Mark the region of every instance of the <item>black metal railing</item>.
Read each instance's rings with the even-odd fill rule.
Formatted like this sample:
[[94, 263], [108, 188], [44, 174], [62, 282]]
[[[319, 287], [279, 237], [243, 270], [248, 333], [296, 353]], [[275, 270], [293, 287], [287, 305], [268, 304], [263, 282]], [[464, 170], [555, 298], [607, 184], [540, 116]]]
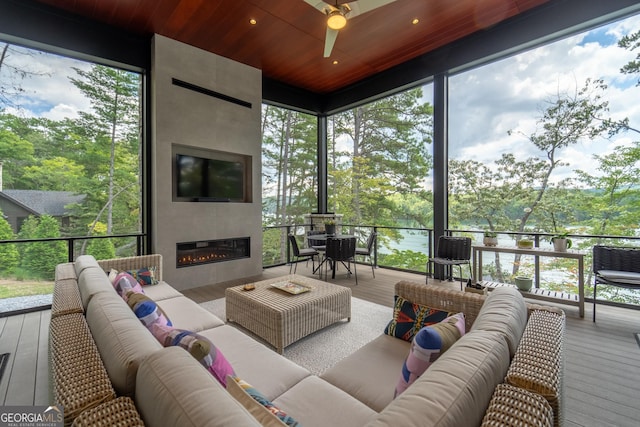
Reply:
[[[78, 236], [6, 240], [0, 240], [0, 249], [7, 245], [15, 245], [18, 253], [26, 253], [28, 249], [27, 245], [43, 245], [51, 244], [52, 246], [58, 242], [65, 242], [57, 248], [53, 248], [56, 256], [54, 262], [72, 262], [81, 254], [85, 243], [102, 239], [111, 239], [118, 242], [117, 247], [127, 250], [120, 256], [143, 255], [146, 233], [127, 233], [123, 234], [100, 236]], [[54, 268], [48, 268], [45, 275], [35, 269], [30, 270], [30, 266], [19, 265], [14, 272], [4, 272], [8, 277], [3, 278], [7, 284], [4, 293], [5, 297], [0, 298], [0, 318], [8, 315], [49, 308], [51, 304], [34, 303], [22, 301], [16, 304], [15, 299], [28, 299], [28, 294], [12, 291], [12, 287], [16, 288], [23, 283], [29, 281], [43, 286], [38, 291], [46, 290], [48, 282], [53, 290]], [[41, 271], [48, 263], [36, 258], [30, 262], [37, 265]], [[66, 248], [66, 254], [60, 252], [64, 251], [62, 247]], [[20, 308], [15, 309], [16, 305]]]

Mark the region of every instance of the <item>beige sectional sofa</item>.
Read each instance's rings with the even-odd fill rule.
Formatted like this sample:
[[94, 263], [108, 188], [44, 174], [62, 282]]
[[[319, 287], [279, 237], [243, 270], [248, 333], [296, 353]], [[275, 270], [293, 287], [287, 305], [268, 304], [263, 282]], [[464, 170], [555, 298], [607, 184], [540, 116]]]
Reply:
[[316, 376], [224, 322], [162, 281], [162, 258], [159, 254], [96, 262], [91, 256], [81, 256], [75, 262], [57, 265], [52, 308], [50, 350], [52, 381], [52, 403], [65, 405], [65, 422], [79, 425], [214, 426], [260, 426], [254, 407], [234, 398], [210, 373], [182, 348], [161, 346], [115, 291], [105, 272], [114, 269], [122, 271], [154, 266], [160, 284], [144, 287], [145, 293], [159, 305], [176, 327], [197, 332], [215, 344], [232, 366], [237, 376], [249, 383], [303, 426], [462, 426], [497, 425], [510, 419], [521, 421], [521, 425], [560, 425], [562, 418], [561, 392], [564, 315], [561, 310], [527, 305], [519, 293], [506, 288], [494, 291], [485, 303], [485, 296], [416, 283], [398, 282], [395, 292], [412, 301], [445, 310], [465, 312], [468, 333], [446, 352], [403, 394], [394, 399], [393, 392], [409, 349], [410, 343], [386, 335], [382, 335], [320, 376]]

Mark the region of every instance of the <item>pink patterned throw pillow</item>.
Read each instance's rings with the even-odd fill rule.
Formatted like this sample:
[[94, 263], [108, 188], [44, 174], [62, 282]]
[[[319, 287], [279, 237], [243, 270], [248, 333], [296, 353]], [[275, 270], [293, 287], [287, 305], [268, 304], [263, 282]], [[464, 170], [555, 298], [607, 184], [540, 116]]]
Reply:
[[177, 346], [182, 347], [201, 363], [225, 388], [227, 384], [227, 375], [235, 376], [234, 370], [222, 353], [210, 340], [205, 337], [193, 332], [181, 329], [159, 325], [154, 325], [151, 329], [152, 333], [164, 347], [173, 346]]
[[397, 396], [406, 390], [416, 379], [420, 377], [435, 360], [456, 342], [459, 338], [465, 334], [465, 319], [463, 313], [457, 313], [436, 324], [424, 327], [416, 334], [413, 340], [409, 354], [403, 365], [402, 372], [395, 391], [395, 396]]
[[127, 301], [126, 296], [128, 292], [140, 293], [144, 293], [142, 287], [136, 279], [132, 276], [126, 272], [122, 272], [117, 274], [113, 282], [113, 286], [116, 291], [121, 297]]

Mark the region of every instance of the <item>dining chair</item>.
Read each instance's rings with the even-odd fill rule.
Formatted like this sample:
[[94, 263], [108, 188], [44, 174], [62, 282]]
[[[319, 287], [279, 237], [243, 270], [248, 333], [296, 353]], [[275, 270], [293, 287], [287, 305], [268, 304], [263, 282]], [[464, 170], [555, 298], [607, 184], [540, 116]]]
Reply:
[[[355, 277], [356, 285], [358, 284], [356, 262], [355, 263], [356, 243], [356, 237], [342, 238], [336, 238], [328, 237], [326, 241], [325, 262], [325, 280], [327, 280], [327, 270], [329, 265], [331, 265], [332, 271], [332, 278], [335, 278], [335, 273], [338, 263], [341, 263], [346, 269], [349, 277], [352, 273]], [[351, 262], [353, 262], [353, 274], [351, 270]]]
[[368, 238], [366, 247], [356, 247], [356, 255], [361, 255], [359, 256], [367, 257], [372, 270], [373, 277], [375, 278], [375, 275], [373, 261], [373, 251], [376, 243], [377, 237], [377, 232], [372, 232]]
[[294, 264], [295, 263], [294, 275], [297, 270], [297, 264], [299, 260], [304, 259], [311, 259], [313, 271], [315, 272], [315, 257], [319, 256], [319, 252], [312, 248], [304, 248], [300, 249], [297, 242], [295, 235], [289, 233], [288, 238], [291, 248], [293, 252], [294, 259], [290, 265], [290, 274]]
[[463, 290], [464, 282], [462, 276], [462, 265], [467, 264], [469, 267], [470, 275], [472, 275], [471, 270], [471, 250], [472, 242], [470, 237], [439, 236], [436, 252], [436, 256], [431, 258], [427, 262], [427, 283], [428, 277], [431, 273], [431, 264], [445, 265], [450, 267], [449, 274], [449, 281], [453, 281], [452, 265], [457, 265], [460, 270], [461, 290]]

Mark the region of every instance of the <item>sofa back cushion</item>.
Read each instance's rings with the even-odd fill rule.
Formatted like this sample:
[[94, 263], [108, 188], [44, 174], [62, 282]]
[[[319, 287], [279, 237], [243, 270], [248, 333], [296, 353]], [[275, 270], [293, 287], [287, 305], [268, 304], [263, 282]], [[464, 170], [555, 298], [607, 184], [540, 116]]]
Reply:
[[490, 292], [481, 309], [472, 327], [473, 330], [495, 331], [503, 334], [507, 340], [511, 358], [515, 353], [527, 323], [527, 319], [528, 313], [526, 303], [520, 292], [516, 288], [508, 287], [500, 287]]
[[502, 383], [510, 363], [508, 347], [504, 335], [494, 332], [473, 330], [463, 337], [431, 365], [427, 371], [399, 396], [395, 399], [367, 426], [413, 425], [427, 427], [455, 427], [480, 425], [496, 385]]
[[188, 427], [229, 426], [261, 426], [238, 401], [237, 401], [190, 355], [184, 349], [177, 347], [167, 347], [149, 356], [139, 367], [137, 379], [135, 402], [147, 427], [174, 426]]
[[92, 255], [81, 255], [77, 257], [74, 263], [75, 273], [76, 271], [76, 277], [79, 277], [83, 270], [90, 267], [99, 267], [98, 263]]
[[94, 295], [89, 302], [86, 314], [86, 319], [113, 385], [118, 394], [130, 397], [134, 397], [135, 387], [135, 380], [138, 367], [142, 360], [149, 355], [161, 349], [161, 345], [145, 327], [121, 298], [111, 288], [111, 292], [101, 292]]
[[108, 292], [116, 296], [117, 296], [110, 282], [106, 273], [98, 266], [83, 268], [78, 277], [78, 286], [83, 306], [86, 311], [90, 301], [96, 293], [104, 292]]

